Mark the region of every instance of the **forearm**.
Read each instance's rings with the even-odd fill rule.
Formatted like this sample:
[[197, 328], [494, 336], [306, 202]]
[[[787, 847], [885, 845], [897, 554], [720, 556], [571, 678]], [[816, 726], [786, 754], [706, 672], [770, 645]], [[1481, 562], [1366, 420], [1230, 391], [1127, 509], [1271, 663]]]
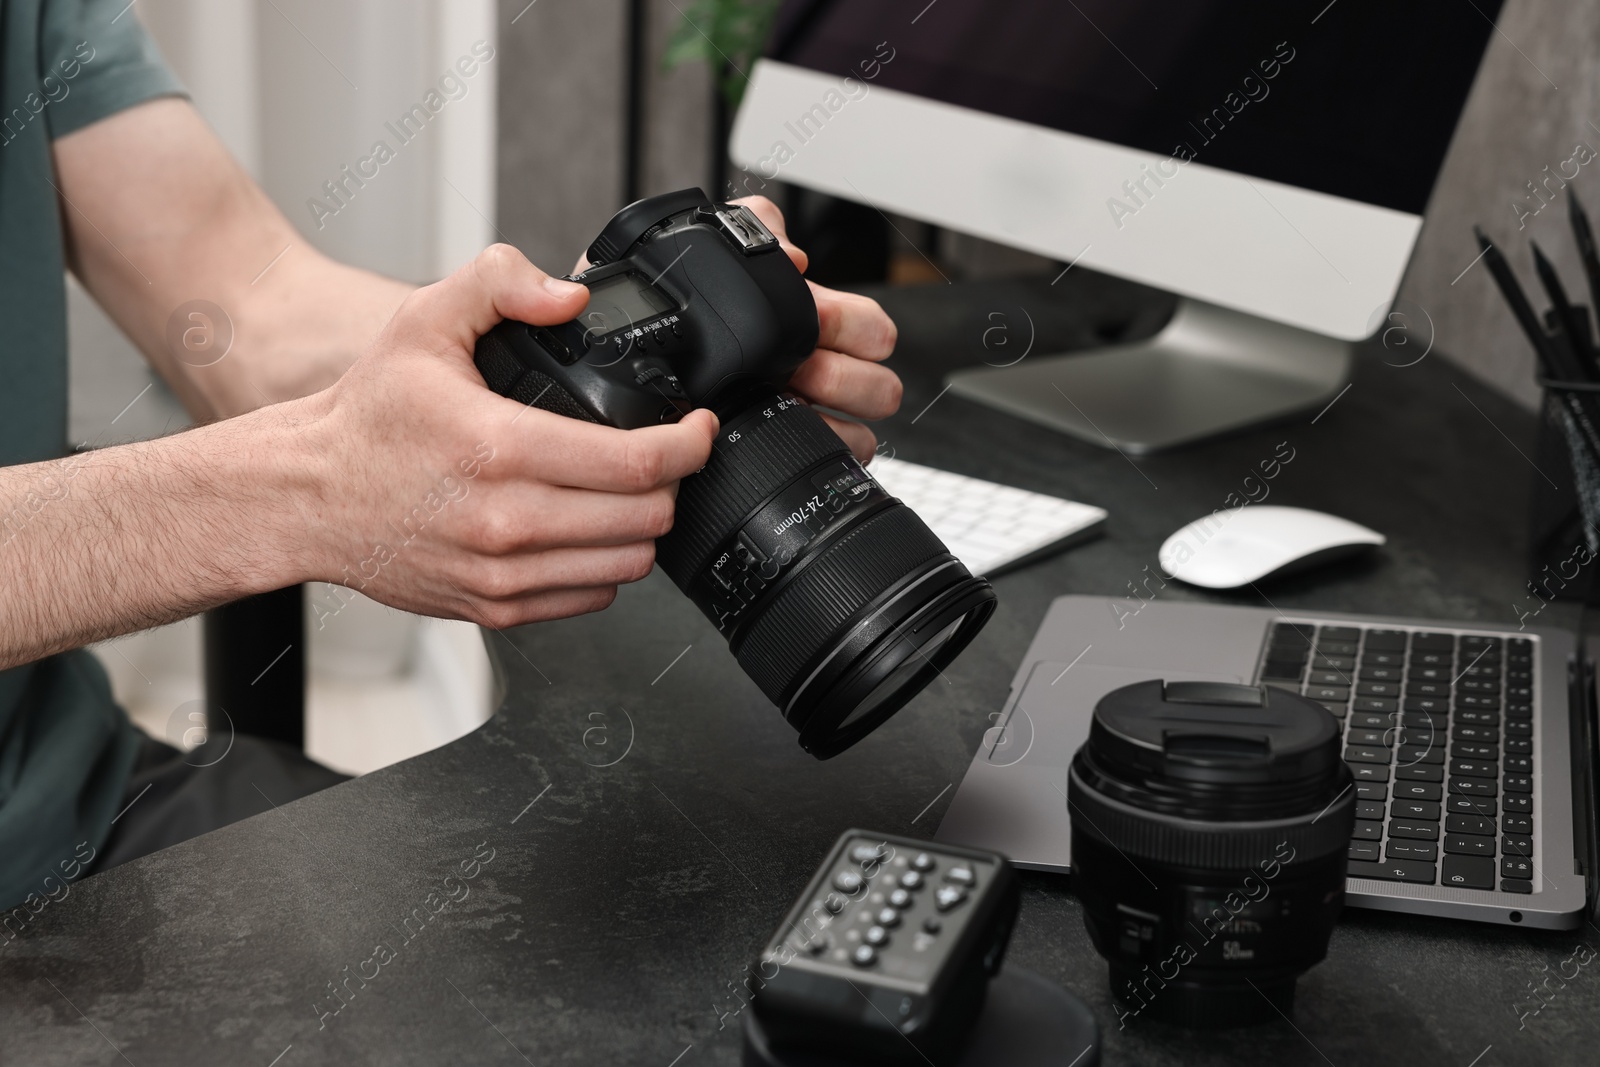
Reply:
[[0, 469], [0, 670], [95, 641], [186, 617], [240, 597], [289, 585], [314, 576], [318, 487], [322, 484], [323, 450], [312, 445], [298, 404], [283, 406], [154, 441], [84, 453], [62, 460]]
[[[53, 152], [65, 195], [63, 210], [71, 269], [165, 378], [198, 421], [229, 417], [271, 402], [307, 395], [331, 384], [370, 343], [414, 286], [334, 262], [311, 246], [232, 158], [186, 101], [165, 99], [144, 104], [56, 141]], [[186, 336], [205, 341], [225, 329], [232, 333], [227, 353], [204, 344], [199, 351], [185, 350]], [[189, 318], [201, 301], [220, 309], [227, 322], [203, 310], [199, 319]]]
[[295, 235], [280, 259], [257, 283], [238, 287], [228, 308], [235, 332], [233, 352], [212, 366], [195, 366], [178, 359], [173, 367], [208, 404], [214, 417], [228, 418], [267, 404], [309, 395], [331, 386], [379, 333], [414, 286], [345, 265], [324, 257]]
[[[335, 382], [377, 335], [414, 286], [336, 262], [309, 246], [254, 186], [235, 188], [206, 214], [207, 240], [171, 242], [185, 250], [171, 264], [156, 255], [157, 243], [133, 246], [143, 253], [150, 285], [113, 284], [106, 273], [131, 271], [131, 264], [121, 260], [74, 264], [76, 271], [200, 422], [224, 419], [270, 404], [316, 393]], [[190, 326], [201, 344], [197, 351], [184, 348]], [[193, 305], [195, 292], [225, 315]], [[225, 333], [229, 338], [225, 352], [216, 348]], [[196, 274], [208, 279], [202, 287], [194, 282]]]

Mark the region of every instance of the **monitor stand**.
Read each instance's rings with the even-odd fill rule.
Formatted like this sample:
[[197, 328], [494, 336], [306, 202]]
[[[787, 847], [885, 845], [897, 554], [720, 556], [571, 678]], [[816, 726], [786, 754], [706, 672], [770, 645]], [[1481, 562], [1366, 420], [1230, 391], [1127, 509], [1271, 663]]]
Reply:
[[1327, 404], [1337, 396], [1350, 375], [1351, 343], [1185, 297], [1164, 329], [1148, 341], [1074, 354], [1028, 358], [1012, 366], [958, 371], [948, 377], [951, 392], [1061, 431], [1095, 445], [1138, 455], [1190, 443]]

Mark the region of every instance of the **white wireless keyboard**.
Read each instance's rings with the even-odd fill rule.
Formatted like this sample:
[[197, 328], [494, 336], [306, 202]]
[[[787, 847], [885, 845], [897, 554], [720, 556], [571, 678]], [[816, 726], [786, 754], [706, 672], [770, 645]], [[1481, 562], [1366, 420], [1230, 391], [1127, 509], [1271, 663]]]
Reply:
[[989, 575], [1094, 532], [1106, 520], [1107, 512], [1100, 508], [956, 474], [881, 455], [867, 469], [886, 491], [913, 509], [974, 575]]

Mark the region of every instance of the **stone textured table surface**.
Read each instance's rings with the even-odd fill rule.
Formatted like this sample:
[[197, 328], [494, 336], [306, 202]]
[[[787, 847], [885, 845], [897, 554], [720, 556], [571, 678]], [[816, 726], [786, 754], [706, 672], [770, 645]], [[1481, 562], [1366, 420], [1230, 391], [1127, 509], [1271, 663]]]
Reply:
[[[1077, 271], [1061, 283], [988, 283], [883, 293], [902, 326], [903, 413], [880, 429], [899, 457], [1102, 505], [1112, 513], [1103, 538], [997, 580], [1001, 605], [991, 624], [938, 684], [856, 748], [825, 764], [810, 759], [695, 610], [659, 574], [627, 590], [605, 614], [486, 637], [504, 673], [506, 702], [489, 724], [449, 746], [79, 884], [14, 940], [0, 940], [0, 1064], [101, 1064], [639, 1064], [736, 1064], [740, 973], [836, 835], [849, 826], [931, 836], [1051, 598], [1072, 591], [1120, 595], [1174, 528], [1218, 506], [1285, 440], [1296, 456], [1271, 485], [1271, 502], [1325, 508], [1389, 534], [1379, 555], [1262, 587], [1276, 606], [1507, 621], [1522, 593], [1535, 420], [1433, 356], [1402, 368], [1421, 348], [1363, 353], [1351, 388], [1327, 413], [1136, 463], [940, 394], [940, 374], [956, 365], [1014, 358], [1032, 333], [1036, 353], [1154, 330], [1167, 310], [1158, 296]], [[1600, 963], [1574, 963], [1578, 946], [1600, 946], [1600, 930], [1556, 934], [1348, 910], [1324, 963], [1301, 980], [1295, 1019], [1224, 1034], [1195, 1034], [1140, 1021], [1118, 1032], [1105, 976], [1064, 878], [1028, 873], [1010, 959], [1064, 984], [1093, 1006], [1106, 1033], [1106, 1064], [1592, 1064], [1600, 1038]], [[1545, 982], [1542, 1010], [1519, 1019], [1533, 1004], [1529, 984]], [[331, 982], [355, 994], [335, 1015]], [[1173, 584], [1161, 597], [1198, 598]]]

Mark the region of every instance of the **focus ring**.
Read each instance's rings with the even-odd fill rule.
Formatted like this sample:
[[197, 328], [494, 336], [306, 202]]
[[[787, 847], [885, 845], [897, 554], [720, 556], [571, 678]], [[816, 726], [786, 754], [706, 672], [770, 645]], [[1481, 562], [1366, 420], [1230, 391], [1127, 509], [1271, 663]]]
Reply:
[[1133, 857], [1207, 869], [1241, 869], [1273, 859], [1286, 862], [1276, 851], [1287, 843], [1295, 860], [1314, 859], [1346, 848], [1353, 831], [1355, 791], [1348, 787], [1349, 771], [1344, 771], [1341, 795], [1320, 814], [1309, 813], [1287, 819], [1243, 822], [1198, 821], [1143, 811], [1104, 796], [1081, 782], [1076, 761], [1069, 771], [1068, 802], [1072, 809], [1073, 833], [1091, 836]]
[[883, 591], [949, 551], [911, 509], [897, 503], [861, 522], [811, 561], [752, 623], [737, 656], [741, 666], [769, 698], [782, 707], [785, 690], [796, 681], [806, 664], [824, 650], [836, 644], [839, 630]]
[[[812, 466], [833, 455], [848, 456], [848, 448], [813, 410], [797, 402], [767, 418], [758, 417], [723, 429], [704, 469], [680, 482], [676, 504], [674, 529], [657, 541], [657, 562], [682, 590], [726, 538], [743, 524], [758, 505]], [[728, 442], [730, 432], [740, 433], [738, 442]]]

